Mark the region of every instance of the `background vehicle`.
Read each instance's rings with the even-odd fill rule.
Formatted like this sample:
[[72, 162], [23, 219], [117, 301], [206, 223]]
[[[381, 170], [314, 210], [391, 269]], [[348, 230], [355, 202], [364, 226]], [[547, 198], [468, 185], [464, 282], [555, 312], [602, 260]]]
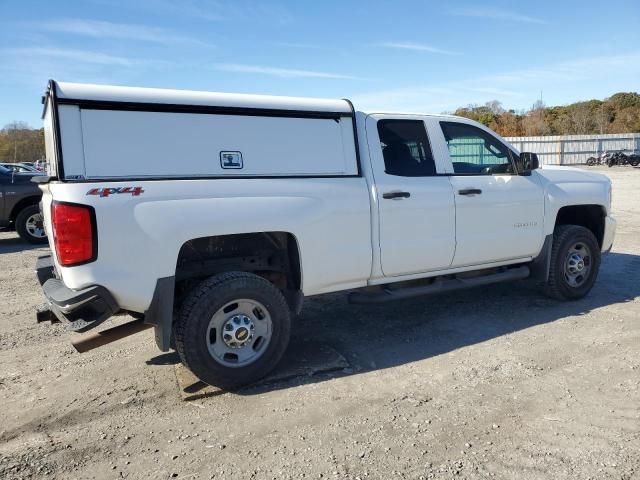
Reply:
[[23, 240], [33, 244], [46, 243], [46, 235], [43, 224], [43, 218], [39, 206], [42, 193], [38, 187], [30, 180], [35, 176], [43, 176], [34, 172], [26, 172], [18, 173], [11, 171], [0, 165], [0, 227], [6, 227], [13, 226]]
[[[548, 295], [568, 301], [588, 294], [597, 276], [601, 254], [612, 247], [616, 221], [610, 216], [611, 182], [601, 174], [563, 167], [539, 167], [536, 154], [520, 153], [491, 130], [469, 119], [443, 115], [356, 112], [350, 101], [211, 93], [56, 83], [52, 81], [46, 96], [44, 116], [48, 176], [39, 178], [43, 193], [43, 213], [53, 255], [41, 258], [36, 269], [52, 313], [76, 332], [90, 330], [120, 310], [154, 326], [158, 348], [166, 351], [174, 344], [183, 362], [204, 381], [231, 388], [258, 379], [276, 365], [287, 346], [292, 317], [301, 310], [303, 296], [355, 289], [349, 296], [351, 303], [377, 303], [417, 296], [532, 277], [543, 284]], [[138, 328], [129, 324], [112, 336], [119, 337]]]
[[0, 163], [0, 165], [10, 171], [18, 173], [42, 173], [34, 167], [26, 164], [20, 163]]
[[597, 157], [589, 157], [587, 160], [586, 164], [589, 166], [608, 164], [607, 163], [611, 153], [606, 151]]
[[626, 165], [628, 164], [634, 166], [640, 165], [640, 155], [633, 154], [629, 155], [626, 154], [622, 151], [617, 151], [615, 152], [604, 152], [598, 157], [589, 157], [586, 162], [587, 166], [601, 165], [605, 164], [610, 167], [617, 165]]
[[625, 153], [621, 151], [611, 152], [606, 161], [606, 164], [610, 167], [617, 165], [625, 165], [629, 162], [629, 157]]
[[33, 162], [23, 162], [18, 165], [20, 165], [25, 168], [29, 171], [34, 172], [38, 172], [42, 173], [42, 170], [38, 170]]

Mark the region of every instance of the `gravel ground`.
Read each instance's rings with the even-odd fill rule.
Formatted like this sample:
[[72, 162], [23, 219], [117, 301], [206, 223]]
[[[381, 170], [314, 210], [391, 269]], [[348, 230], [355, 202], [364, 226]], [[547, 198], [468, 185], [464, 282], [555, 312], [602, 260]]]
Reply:
[[598, 282], [589, 297], [569, 304], [548, 300], [526, 282], [485, 287], [472, 291], [400, 302], [380, 307], [349, 307], [343, 294], [309, 300], [294, 328], [293, 343], [311, 338], [333, 347], [347, 359], [351, 368], [186, 402], [179, 397], [174, 371], [175, 354], [159, 354], [150, 330], [82, 355], [74, 352], [62, 325], [35, 324], [34, 309], [43, 300], [32, 271], [37, 256], [47, 250], [24, 246], [13, 232], [0, 232], [0, 478], [108, 479], [123, 478], [275, 478], [469, 478], [640, 479], [640, 170], [620, 167], [606, 170], [614, 182], [614, 214], [620, 223], [613, 252], [604, 259]]

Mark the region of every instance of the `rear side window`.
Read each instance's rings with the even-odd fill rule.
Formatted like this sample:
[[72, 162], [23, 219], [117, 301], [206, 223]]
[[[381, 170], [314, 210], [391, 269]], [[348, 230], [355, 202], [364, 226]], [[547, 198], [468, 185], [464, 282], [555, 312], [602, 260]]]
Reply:
[[410, 177], [432, 176], [436, 174], [435, 164], [423, 121], [409, 120], [380, 120], [377, 124], [385, 166], [385, 172], [390, 175]]
[[514, 172], [509, 149], [495, 137], [481, 129], [469, 124], [453, 122], [441, 122], [441, 125], [455, 173], [464, 174], [486, 175], [497, 174], [510, 174]]

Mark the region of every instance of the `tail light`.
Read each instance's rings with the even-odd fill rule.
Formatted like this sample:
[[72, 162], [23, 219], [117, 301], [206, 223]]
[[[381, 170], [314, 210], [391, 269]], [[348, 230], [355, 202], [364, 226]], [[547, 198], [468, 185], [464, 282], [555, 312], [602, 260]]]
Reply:
[[59, 263], [63, 266], [74, 266], [94, 261], [97, 257], [97, 241], [95, 215], [94, 209], [90, 206], [59, 202], [54, 201], [52, 205], [52, 222], [54, 243]]

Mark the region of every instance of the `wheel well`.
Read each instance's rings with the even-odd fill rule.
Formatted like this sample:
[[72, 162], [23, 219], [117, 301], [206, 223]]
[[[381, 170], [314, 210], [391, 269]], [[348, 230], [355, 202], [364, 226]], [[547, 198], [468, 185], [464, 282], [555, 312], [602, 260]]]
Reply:
[[593, 233], [601, 248], [604, 236], [605, 212], [602, 206], [598, 205], [576, 205], [562, 207], [558, 212], [555, 225], [579, 225], [588, 229]]
[[22, 199], [14, 206], [9, 217], [11, 222], [15, 222], [16, 218], [21, 210], [28, 206], [32, 205], [36, 205], [40, 202], [41, 196], [31, 196]]
[[192, 287], [194, 282], [209, 276], [230, 271], [239, 271], [252, 272], [265, 278], [284, 291], [301, 291], [301, 276], [299, 250], [295, 237], [287, 232], [256, 232], [250, 233], [205, 237], [190, 240], [184, 243], [179, 252], [176, 267], [176, 299], [178, 303], [187, 291]]

